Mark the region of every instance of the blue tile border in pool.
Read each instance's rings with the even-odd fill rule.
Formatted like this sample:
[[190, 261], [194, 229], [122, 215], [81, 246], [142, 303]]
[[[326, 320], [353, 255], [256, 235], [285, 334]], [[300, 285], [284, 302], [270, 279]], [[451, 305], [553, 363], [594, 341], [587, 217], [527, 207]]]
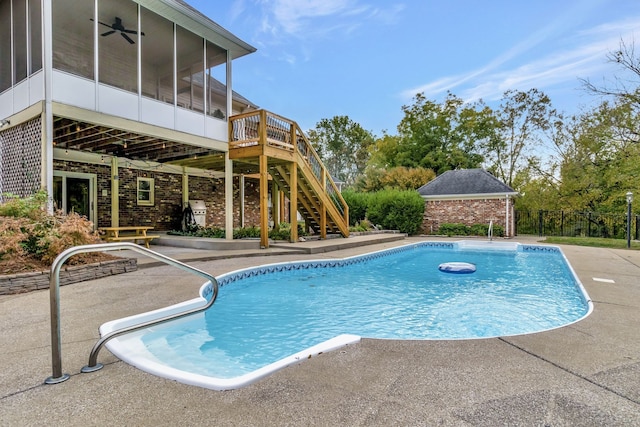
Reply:
[[[250, 268], [229, 273], [217, 277], [219, 287], [236, 281], [248, 278], [277, 272], [303, 270], [308, 269], [341, 267], [356, 264], [402, 252], [415, 249], [421, 247], [426, 247], [442, 249], [457, 249], [460, 245], [455, 242], [421, 242], [384, 250], [343, 259], [302, 261], [289, 262]], [[559, 248], [553, 246], [549, 246], [525, 244], [517, 244], [517, 251], [526, 252], [539, 252], [556, 253], [560, 252]], [[211, 294], [210, 286], [203, 294], [203, 297], [208, 298]]]
[[[324, 268], [329, 268], [345, 266], [356, 264], [379, 258], [422, 247], [436, 248], [441, 249], [458, 249], [460, 245], [456, 242], [420, 242], [399, 247], [356, 256], [343, 259], [302, 261], [289, 262], [249, 268], [221, 275], [217, 279], [219, 286], [223, 286], [236, 281], [248, 278], [277, 272]], [[538, 252], [556, 253], [560, 252], [559, 247], [527, 244], [517, 244], [516, 251], [527, 252]], [[203, 290], [202, 297], [209, 298], [212, 292], [210, 285]]]
[[530, 245], [519, 245], [518, 250], [524, 252], [541, 252], [556, 253], [560, 252], [560, 248], [553, 246]]
[[[456, 243], [452, 242], [422, 242], [384, 250], [343, 259], [326, 260], [304, 261], [290, 262], [250, 268], [225, 274], [216, 278], [220, 287], [239, 280], [276, 272], [290, 271], [321, 268], [328, 268], [352, 265], [414, 249], [421, 247], [426, 247], [452, 249], [456, 249]], [[207, 298], [211, 293], [210, 289], [203, 297]]]

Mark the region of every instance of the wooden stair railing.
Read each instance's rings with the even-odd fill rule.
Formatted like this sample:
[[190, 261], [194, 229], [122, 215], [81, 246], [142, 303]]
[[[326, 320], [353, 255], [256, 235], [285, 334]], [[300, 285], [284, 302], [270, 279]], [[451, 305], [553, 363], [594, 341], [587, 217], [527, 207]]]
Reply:
[[[338, 188], [315, 150], [296, 122], [287, 119], [264, 110], [259, 110], [230, 117], [229, 128], [229, 157], [233, 160], [243, 161], [255, 165], [260, 164], [259, 156], [266, 156], [269, 165], [268, 174], [291, 199], [297, 200], [297, 209], [305, 219], [322, 237], [326, 237], [326, 232], [338, 233], [347, 238], [349, 234], [348, 206], [342, 197]], [[292, 164], [296, 166], [296, 177], [292, 180], [290, 176]], [[263, 238], [262, 247], [269, 244]], [[296, 182], [294, 189], [291, 180]], [[266, 184], [260, 187], [267, 188]]]

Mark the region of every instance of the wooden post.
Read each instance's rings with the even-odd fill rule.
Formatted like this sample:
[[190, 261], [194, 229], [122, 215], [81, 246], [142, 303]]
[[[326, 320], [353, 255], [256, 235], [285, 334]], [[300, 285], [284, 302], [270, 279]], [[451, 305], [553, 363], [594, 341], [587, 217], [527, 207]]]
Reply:
[[119, 227], [119, 171], [118, 158], [115, 156], [111, 158], [111, 227]]
[[259, 156], [260, 182], [260, 240], [260, 244], [261, 248], [269, 248], [269, 239], [268, 235], [269, 233], [268, 222], [269, 218], [268, 203], [268, 176], [267, 165], [268, 159], [266, 155], [263, 154]]
[[[326, 239], [327, 231], [326, 233], [327, 225], [326, 218], [327, 212], [327, 208], [323, 198], [319, 199], [321, 204], [319, 213], [320, 215], [320, 239]], [[321, 176], [322, 191], [327, 195], [326, 186], [326, 170], [323, 166]]]
[[[263, 146], [263, 147], [267, 145], [266, 140], [267, 142], [267, 114], [266, 110], [260, 110], [259, 123], [258, 129], [259, 133], [259, 145]], [[263, 153], [264, 151], [264, 147], [262, 151]]]
[[293, 161], [290, 165], [290, 209], [289, 209], [291, 229], [290, 242], [297, 242], [298, 240], [297, 206], [298, 191], [297, 178], [297, 164]]
[[272, 199], [272, 216], [274, 223], [274, 229], [279, 230], [280, 219], [281, 215], [280, 210], [280, 206], [281, 206], [279, 198], [280, 198], [280, 192], [277, 183], [274, 181], [272, 181], [271, 191]]
[[291, 143], [293, 147], [293, 151], [294, 153], [298, 152], [297, 137], [296, 125], [297, 124], [294, 123], [290, 124], [290, 135]]
[[279, 201], [280, 205], [279, 210], [280, 215], [278, 219], [278, 223], [284, 222], [286, 221], [285, 212], [285, 195], [284, 191], [280, 190], [279, 193]]

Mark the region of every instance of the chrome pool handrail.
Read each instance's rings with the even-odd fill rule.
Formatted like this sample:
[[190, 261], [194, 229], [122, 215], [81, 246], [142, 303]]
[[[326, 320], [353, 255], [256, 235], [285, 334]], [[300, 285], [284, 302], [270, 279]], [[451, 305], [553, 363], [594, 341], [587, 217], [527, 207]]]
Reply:
[[130, 242], [120, 242], [118, 243], [104, 243], [78, 246], [70, 248], [60, 253], [52, 263], [50, 277], [50, 302], [51, 324], [52, 360], [52, 375], [45, 380], [45, 384], [55, 384], [66, 381], [71, 376], [62, 373], [61, 340], [60, 309], [60, 297], [59, 293], [60, 281], [59, 275], [61, 267], [67, 259], [76, 254], [96, 252], [104, 252], [116, 250], [132, 250], [143, 254], [160, 261], [203, 277], [212, 284], [212, 294], [210, 300], [203, 306], [194, 308], [168, 316], [134, 325], [113, 331], [100, 338], [91, 351], [88, 365], [82, 368], [81, 372], [91, 372], [101, 369], [104, 365], [97, 363], [97, 355], [104, 344], [109, 340], [120, 335], [150, 326], [203, 311], [210, 307], [216, 300], [219, 286], [215, 277], [203, 271], [146, 248]]
[[488, 236], [490, 243], [493, 239], [493, 222], [491, 219], [488, 228]]

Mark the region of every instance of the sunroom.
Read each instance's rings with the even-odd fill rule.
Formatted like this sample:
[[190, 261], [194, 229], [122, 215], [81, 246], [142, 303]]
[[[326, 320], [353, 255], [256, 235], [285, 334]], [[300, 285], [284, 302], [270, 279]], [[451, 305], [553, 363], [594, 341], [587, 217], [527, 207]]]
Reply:
[[[209, 188], [223, 187], [215, 197], [225, 200], [221, 207], [227, 226], [233, 223], [233, 168], [228, 158], [228, 116], [258, 108], [231, 88], [231, 65], [233, 60], [256, 50], [181, 0], [95, 0], [79, 2], [75, 0], [0, 0], [0, 174], [0, 192], [24, 196], [44, 187], [61, 209], [81, 211], [99, 226], [112, 226], [139, 218], [155, 221], [170, 214], [159, 205], [171, 205], [171, 215], [190, 198], [191, 187], [203, 188], [201, 183], [189, 185], [189, 180], [206, 180]], [[128, 173], [138, 178], [163, 177], [159, 180], [172, 188], [163, 190], [172, 196], [155, 201], [156, 210], [136, 202], [137, 192], [132, 201], [123, 196], [122, 176]], [[189, 167], [178, 165], [183, 159], [190, 159]]]

